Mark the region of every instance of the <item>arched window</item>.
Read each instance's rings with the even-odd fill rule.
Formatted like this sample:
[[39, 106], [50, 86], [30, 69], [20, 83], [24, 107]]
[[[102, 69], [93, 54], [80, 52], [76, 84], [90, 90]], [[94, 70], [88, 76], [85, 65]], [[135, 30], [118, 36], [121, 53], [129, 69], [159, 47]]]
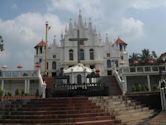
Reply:
[[84, 60], [84, 50], [82, 49], [80, 49], [80, 60]]
[[42, 47], [40, 47], [40, 54], [42, 54]]
[[90, 56], [90, 60], [94, 60], [94, 50], [92, 49], [89, 50]]
[[52, 69], [54, 69], [55, 71], [56, 67], [56, 62], [54, 62], [56, 61], [52, 62]]
[[111, 60], [107, 60], [107, 67], [110, 68], [111, 66]]
[[71, 48], [69, 51], [69, 60], [74, 60], [73, 51]]

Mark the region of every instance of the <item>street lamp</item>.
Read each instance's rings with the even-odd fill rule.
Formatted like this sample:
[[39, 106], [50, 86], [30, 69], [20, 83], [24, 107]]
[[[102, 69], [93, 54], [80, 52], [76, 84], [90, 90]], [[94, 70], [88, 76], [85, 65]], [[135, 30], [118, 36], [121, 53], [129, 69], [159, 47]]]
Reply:
[[3, 51], [4, 49], [4, 45], [2, 36], [0, 36], [0, 51]]

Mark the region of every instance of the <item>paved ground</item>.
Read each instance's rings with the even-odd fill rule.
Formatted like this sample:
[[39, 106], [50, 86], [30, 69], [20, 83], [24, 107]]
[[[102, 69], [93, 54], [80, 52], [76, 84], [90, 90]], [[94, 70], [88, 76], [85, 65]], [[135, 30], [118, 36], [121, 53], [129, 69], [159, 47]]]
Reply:
[[163, 111], [161, 112], [156, 116], [148, 121], [147, 125], [166, 125], [166, 111]]

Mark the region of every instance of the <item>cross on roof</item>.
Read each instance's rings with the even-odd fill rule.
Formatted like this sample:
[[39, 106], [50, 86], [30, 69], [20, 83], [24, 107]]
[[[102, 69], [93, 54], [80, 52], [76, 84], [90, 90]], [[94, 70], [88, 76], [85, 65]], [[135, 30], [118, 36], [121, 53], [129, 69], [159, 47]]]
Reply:
[[79, 31], [79, 30], [77, 30], [77, 38], [69, 38], [69, 41], [77, 41], [77, 51], [78, 59], [78, 63], [80, 63], [80, 42], [85, 41], [89, 40], [87, 39], [89, 38], [80, 38]]

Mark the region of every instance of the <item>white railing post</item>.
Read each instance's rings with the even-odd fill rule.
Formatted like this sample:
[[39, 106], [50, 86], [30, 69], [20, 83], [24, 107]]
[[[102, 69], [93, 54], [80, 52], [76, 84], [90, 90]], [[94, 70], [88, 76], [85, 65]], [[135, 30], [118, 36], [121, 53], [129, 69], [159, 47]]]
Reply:
[[166, 95], [165, 97], [166, 92], [165, 94], [166, 87], [164, 88], [160, 88], [160, 94], [161, 102], [162, 110], [166, 111]]
[[46, 98], [46, 84], [43, 80], [40, 72], [40, 69], [38, 69], [37, 72], [40, 82], [40, 91], [42, 95], [42, 98]]
[[123, 95], [125, 95], [127, 91], [127, 84], [123, 79], [122, 83], [123, 87]]

